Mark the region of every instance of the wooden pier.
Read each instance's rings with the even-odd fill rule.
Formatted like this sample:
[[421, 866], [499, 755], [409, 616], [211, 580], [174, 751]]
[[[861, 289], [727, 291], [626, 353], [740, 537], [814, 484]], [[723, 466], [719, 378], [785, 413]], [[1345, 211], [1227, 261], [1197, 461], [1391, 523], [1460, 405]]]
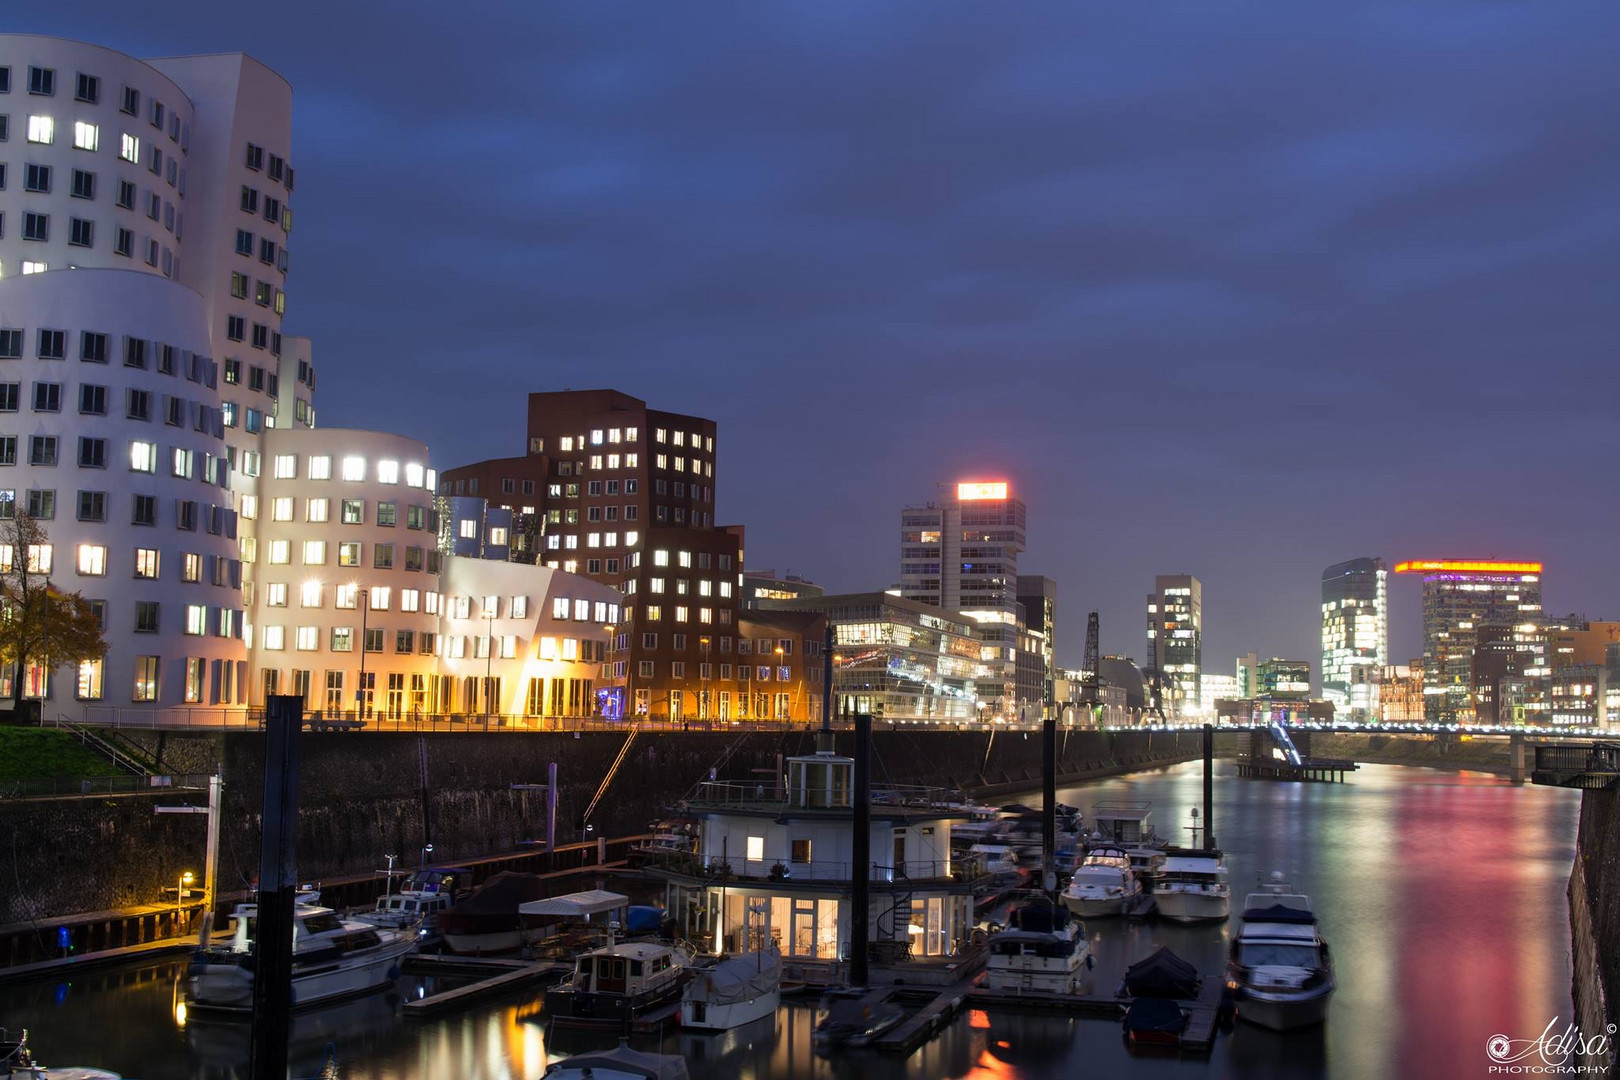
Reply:
[[1246, 758], [1239, 757], [1236, 763], [1239, 778], [1303, 782], [1343, 782], [1347, 774], [1359, 768], [1355, 761], [1336, 759], [1307, 759], [1296, 765], [1283, 760]]
[[949, 1023], [964, 1008], [972, 989], [972, 980], [964, 980], [937, 993], [917, 1012], [897, 1026], [875, 1040], [873, 1046], [879, 1050], [908, 1054], [930, 1038]]
[[533, 963], [514, 960], [416, 955], [407, 958], [402, 967], [413, 973], [457, 977], [476, 976], [478, 981], [403, 1003], [402, 1012], [407, 1019], [423, 1019], [448, 1009], [461, 1008], [484, 999], [541, 984], [550, 984], [571, 969], [567, 965], [552, 963]]
[[[1116, 1020], [1120, 1019], [1133, 1001], [1133, 997], [1097, 994], [1072, 994], [1036, 991], [992, 991], [975, 988], [966, 995], [965, 1004], [974, 1008], [1066, 1012]], [[1182, 1053], [1207, 1054], [1212, 1050], [1219, 1019], [1223, 979], [1214, 975], [1204, 975], [1196, 999], [1176, 1002], [1187, 1016], [1187, 1023], [1179, 1038], [1179, 1048]]]

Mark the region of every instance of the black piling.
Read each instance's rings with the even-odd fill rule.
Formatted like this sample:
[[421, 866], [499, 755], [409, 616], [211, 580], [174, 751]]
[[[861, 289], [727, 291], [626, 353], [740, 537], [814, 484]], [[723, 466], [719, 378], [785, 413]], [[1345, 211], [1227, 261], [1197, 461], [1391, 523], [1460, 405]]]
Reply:
[[299, 770], [299, 742], [303, 718], [303, 700], [300, 696], [278, 695], [266, 699], [266, 741], [258, 902], [254, 941], [254, 1004], [250, 1037], [251, 1076], [257, 1080], [283, 1080], [287, 1076], [290, 1033], [293, 923], [296, 894], [296, 847]]
[[852, 888], [850, 982], [852, 986], [864, 987], [868, 985], [868, 967], [871, 859], [871, 823], [870, 742], [872, 717], [859, 712], [855, 717], [852, 865]]
[[1203, 845], [1206, 850], [1213, 850], [1216, 846], [1216, 840], [1213, 831], [1212, 806], [1213, 798], [1213, 762], [1214, 730], [1213, 725], [1206, 723], [1203, 727], [1202, 749], [1203, 755]]
[[1056, 819], [1056, 719], [1049, 717], [1044, 721], [1042, 753], [1043, 787], [1042, 839], [1043, 847], [1043, 888], [1056, 903], [1057, 884], [1055, 823]]

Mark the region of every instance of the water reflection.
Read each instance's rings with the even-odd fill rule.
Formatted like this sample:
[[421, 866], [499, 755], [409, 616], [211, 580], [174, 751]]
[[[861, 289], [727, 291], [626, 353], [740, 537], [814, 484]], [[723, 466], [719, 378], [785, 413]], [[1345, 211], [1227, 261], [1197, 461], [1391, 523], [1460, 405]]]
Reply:
[[[816, 1008], [808, 1001], [786, 1002], [776, 1017], [728, 1033], [637, 1038], [636, 1046], [685, 1055], [699, 1080], [814, 1078], [818, 1080], [1015, 1080], [1074, 1075], [1297, 1077], [1472, 1074], [1483, 1071], [1485, 1039], [1498, 1032], [1537, 1034], [1554, 1015], [1570, 1016], [1566, 884], [1572, 855], [1577, 794], [1553, 789], [1512, 787], [1494, 777], [1369, 766], [1346, 785], [1289, 785], [1222, 778], [1215, 788], [1215, 829], [1228, 855], [1236, 908], [1259, 876], [1280, 868], [1314, 898], [1334, 952], [1339, 986], [1326, 1028], [1283, 1035], [1241, 1024], [1218, 1039], [1212, 1062], [1132, 1056], [1111, 1019], [972, 1010], [906, 1060], [869, 1050], [828, 1058], [812, 1051]], [[27, 1028], [46, 1063], [99, 1065], [148, 1080], [245, 1080], [247, 1024], [189, 1016], [177, 1023], [175, 990], [186, 966], [182, 959], [0, 989], [0, 1024]], [[296, 1018], [293, 1031], [293, 1075], [310, 1075], [332, 1041], [349, 1080], [536, 1080], [557, 1057], [614, 1044], [613, 1034], [547, 1030], [531, 993], [426, 1021], [404, 1021], [399, 1005], [429, 985], [407, 978], [395, 990]], [[1231, 928], [1107, 920], [1086, 925], [1096, 961], [1088, 990], [1113, 992], [1124, 967], [1164, 944], [1208, 974], [1223, 970]], [[1151, 801], [1161, 834], [1175, 834], [1202, 797], [1199, 767], [1189, 765], [1061, 791], [1061, 800], [1088, 808], [1101, 801]]]

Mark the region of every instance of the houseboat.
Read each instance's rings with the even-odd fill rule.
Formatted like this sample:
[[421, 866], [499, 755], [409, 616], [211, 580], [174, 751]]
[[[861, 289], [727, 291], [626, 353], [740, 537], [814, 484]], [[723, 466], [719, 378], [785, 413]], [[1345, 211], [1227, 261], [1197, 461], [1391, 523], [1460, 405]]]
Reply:
[[[828, 751], [788, 758], [782, 785], [714, 780], [702, 783], [682, 809], [699, 824], [695, 851], [650, 858], [644, 870], [666, 883], [666, 906], [678, 924], [678, 934], [717, 953], [755, 952], [775, 946], [794, 980], [830, 981], [835, 965], [848, 958], [850, 936], [853, 829], [854, 760]], [[884, 786], [873, 790], [870, 806], [869, 955], [881, 962], [906, 962], [943, 972], [966, 950], [974, 925], [974, 896], [987, 879], [981, 859], [951, 855], [951, 828], [965, 817], [958, 796], [944, 790]]]
[[[417, 946], [416, 935], [343, 918], [331, 909], [300, 901], [293, 911], [293, 964], [291, 993], [295, 1009], [372, 992], [390, 985], [399, 975], [401, 960]], [[233, 935], [229, 944], [197, 950], [189, 966], [189, 1008], [203, 1010], [248, 1011], [252, 1008], [254, 973], [252, 955], [259, 905], [239, 904], [232, 915]]]
[[1087, 845], [1092, 848], [1103, 846], [1122, 849], [1129, 856], [1135, 875], [1150, 886], [1163, 863], [1168, 842], [1157, 835], [1151, 823], [1151, 803], [1105, 803], [1094, 806], [1092, 816], [1092, 827]]

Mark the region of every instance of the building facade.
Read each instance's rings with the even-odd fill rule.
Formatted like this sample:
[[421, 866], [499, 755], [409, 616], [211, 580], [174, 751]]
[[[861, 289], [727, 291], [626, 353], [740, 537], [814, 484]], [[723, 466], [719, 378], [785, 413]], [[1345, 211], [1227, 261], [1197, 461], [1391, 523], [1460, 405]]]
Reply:
[[1477, 627], [1487, 623], [1517, 624], [1539, 622], [1542, 616], [1542, 563], [1475, 560], [1426, 560], [1400, 562], [1393, 572], [1422, 574], [1425, 698], [1425, 717], [1431, 723], [1469, 723], [1474, 721], [1472, 663]]
[[883, 591], [765, 602], [764, 611], [816, 612], [830, 620], [834, 629], [833, 684], [835, 714], [864, 713], [889, 720], [972, 721], [993, 716], [993, 706], [978, 696], [978, 680], [984, 668], [979, 625], [970, 619]]
[[716, 424], [710, 420], [648, 408], [644, 401], [610, 389], [529, 394], [526, 456], [470, 464], [446, 471], [439, 488], [446, 497], [477, 496], [536, 520], [532, 544], [542, 565], [611, 586], [622, 594], [622, 619], [613, 629], [613, 678], [627, 689], [622, 708], [633, 715], [672, 720], [717, 719], [719, 699], [698, 673], [710, 664], [733, 664], [738, 639], [737, 616], [742, 586], [743, 529], [715, 526]]
[[1361, 723], [1379, 716], [1376, 673], [1388, 664], [1387, 633], [1387, 568], [1380, 558], [1358, 558], [1330, 566], [1321, 575], [1321, 599], [1322, 697], [1334, 705], [1337, 717]]
[[[1053, 715], [1057, 697], [1055, 688], [1058, 672], [1055, 660], [1057, 583], [1044, 575], [1019, 575], [1017, 579], [1017, 596], [1022, 613], [1018, 660], [1020, 713], [1033, 720]], [[1038, 715], [1033, 707], [1037, 702], [1040, 707]]]
[[1201, 645], [1202, 615], [1201, 582], [1192, 575], [1156, 575], [1155, 590], [1147, 597], [1148, 676], [1157, 671], [1165, 715], [1172, 719], [1189, 718], [1199, 710], [1201, 702]]
[[824, 595], [825, 591], [822, 587], [796, 575], [784, 571], [779, 575], [773, 568], [755, 571], [744, 570], [741, 606], [747, 608], [758, 608], [763, 600], [787, 600]]
[[1277, 701], [1292, 700], [1296, 701], [1310, 698], [1310, 668], [1308, 662], [1274, 657], [1260, 663], [1257, 668], [1257, 677], [1259, 688], [1259, 695]]

